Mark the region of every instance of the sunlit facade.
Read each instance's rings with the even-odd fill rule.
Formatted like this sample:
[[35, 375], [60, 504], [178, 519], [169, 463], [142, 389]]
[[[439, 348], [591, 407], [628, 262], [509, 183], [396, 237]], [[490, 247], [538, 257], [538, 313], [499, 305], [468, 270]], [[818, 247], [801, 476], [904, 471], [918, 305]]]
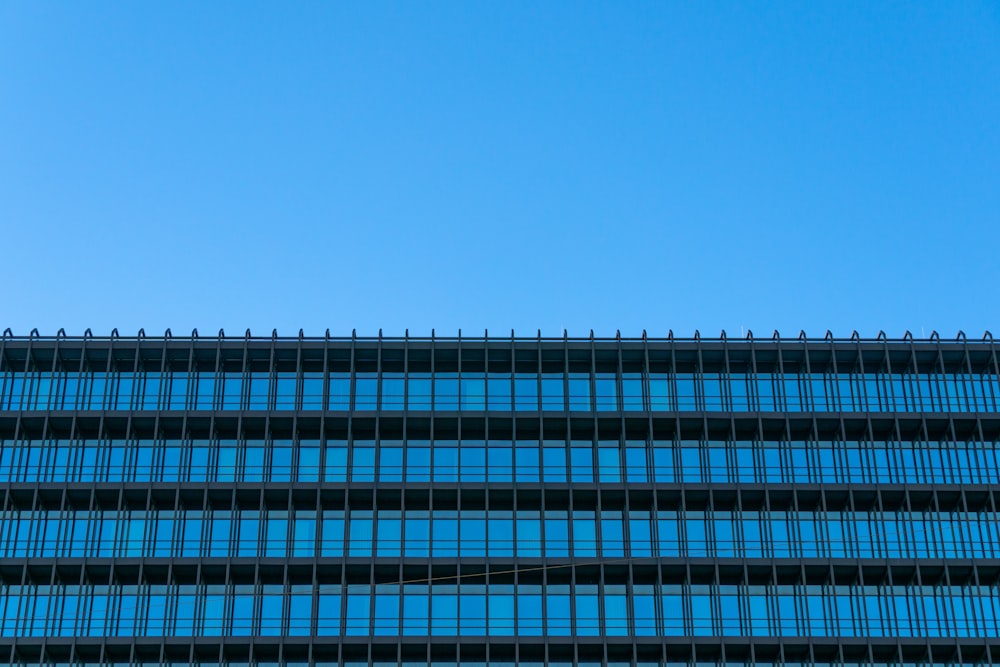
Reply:
[[1000, 657], [1000, 370], [993, 340], [894, 340], [434, 338], [5, 337], [0, 342], [0, 660], [18, 664], [334, 665], [343, 667], [533, 665], [612, 667], [688, 664], [990, 664]]

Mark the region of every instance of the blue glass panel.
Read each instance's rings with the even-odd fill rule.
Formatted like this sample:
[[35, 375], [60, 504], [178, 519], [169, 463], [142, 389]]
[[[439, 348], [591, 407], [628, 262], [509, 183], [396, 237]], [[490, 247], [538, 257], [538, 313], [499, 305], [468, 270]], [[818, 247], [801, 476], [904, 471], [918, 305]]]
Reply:
[[620, 451], [617, 442], [600, 442], [597, 450], [598, 460], [599, 481], [609, 483], [618, 483], [622, 481], [620, 458]]
[[563, 373], [543, 373], [541, 381], [541, 392], [542, 410], [565, 410], [565, 400], [564, 377]]
[[533, 374], [516, 374], [514, 381], [515, 398], [514, 399], [514, 406], [516, 410], [520, 410], [535, 411], [539, 410], [538, 376]]
[[677, 396], [677, 410], [682, 411], [692, 411], [697, 409], [696, 380], [694, 375], [690, 373], [678, 373], [675, 377]]
[[673, 394], [672, 385], [672, 376], [664, 373], [650, 373], [649, 380], [650, 410], [666, 411], [674, 409], [674, 405], [672, 399]]
[[510, 374], [490, 373], [487, 376], [488, 408], [490, 410], [510, 411], [512, 408], [512, 382]]
[[[322, 373], [314, 372], [304, 372], [302, 379], [302, 385], [301, 400], [296, 407], [300, 407], [303, 410], [322, 410], [324, 406], [323, 386], [324, 382]], [[278, 395], [283, 404], [288, 405], [289, 381], [287, 375], [279, 373]], [[294, 394], [294, 386], [290, 389]]]
[[374, 617], [374, 635], [391, 636], [399, 635], [401, 598], [398, 586], [376, 586]]
[[622, 406], [625, 411], [640, 411], [646, 409], [644, 397], [642, 374], [638, 373], [624, 373], [622, 377]]
[[594, 455], [592, 443], [586, 442], [572, 442], [570, 449], [571, 482], [592, 482], [594, 478], [593, 459]]
[[406, 385], [404, 377], [402, 373], [386, 373], [382, 376], [381, 399], [381, 408], [384, 410], [402, 410], [405, 406], [405, 393]]
[[343, 410], [345, 411], [350, 409], [351, 385], [350, 373], [331, 373], [329, 383], [329, 409], [334, 410]]
[[515, 450], [515, 479], [519, 482], [537, 482], [540, 478], [539, 469], [540, 471], [540, 449], [537, 443], [528, 442], [530, 443], [516, 443], [519, 445]]
[[[372, 411], [377, 409], [378, 405], [378, 377], [376, 373], [357, 373], [355, 380], [354, 409], [361, 411]], [[331, 384], [331, 393], [333, 389]], [[333, 399], [331, 394], [331, 403]]]
[[597, 636], [601, 634], [599, 606], [599, 598], [596, 586], [577, 585], [574, 601], [576, 625], [576, 634], [582, 636]]
[[370, 594], [368, 586], [349, 586], [347, 590], [347, 612], [345, 626], [345, 634], [349, 636], [362, 636], [369, 635], [370, 615]]
[[[591, 399], [590, 373], [571, 373], [568, 379], [569, 401], [569, 409], [577, 411], [588, 411], [592, 410]], [[554, 388], [557, 387], [561, 388], [561, 376], [550, 378], [547, 374], [543, 379], [543, 409], [562, 409], [561, 400], [561, 391]]]
[[430, 373], [409, 373], [407, 380], [407, 408], [413, 410], [430, 410], [432, 406], [432, 382]]
[[484, 375], [475, 375], [463, 374], [461, 380], [461, 410], [484, 410], [486, 407], [486, 380]]
[[[252, 410], [265, 410], [269, 408], [269, 395], [270, 379], [267, 373], [254, 372], [250, 374], [249, 383], [248, 407]], [[224, 406], [230, 408], [238, 406], [239, 384], [239, 378], [231, 379], [227, 373]], [[294, 400], [294, 379], [291, 395]], [[236, 393], [230, 395], [231, 390]], [[234, 404], [233, 399], [237, 400]], [[294, 408], [294, 402], [291, 407]]]
[[438, 410], [454, 411], [459, 409], [459, 384], [458, 375], [454, 373], [436, 373], [434, 377], [434, 407]]
[[546, 482], [565, 482], [567, 479], [567, 455], [564, 441], [544, 441], [542, 450], [543, 477]]

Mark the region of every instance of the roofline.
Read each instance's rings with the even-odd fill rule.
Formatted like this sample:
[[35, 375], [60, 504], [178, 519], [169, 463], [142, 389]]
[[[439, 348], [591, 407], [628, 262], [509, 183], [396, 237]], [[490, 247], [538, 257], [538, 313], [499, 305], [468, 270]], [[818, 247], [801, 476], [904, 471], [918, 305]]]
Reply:
[[666, 336], [648, 336], [644, 329], [641, 336], [595, 336], [592, 330], [589, 336], [569, 336], [565, 329], [562, 336], [543, 336], [540, 329], [533, 335], [516, 335], [512, 328], [510, 335], [490, 336], [488, 330], [481, 335], [464, 336], [460, 329], [456, 335], [437, 336], [433, 329], [430, 336], [409, 336], [408, 331], [402, 336], [383, 336], [381, 329], [377, 335], [360, 336], [356, 334], [335, 336], [327, 329], [324, 336], [308, 336], [300, 329], [297, 336], [280, 336], [275, 329], [270, 336], [254, 336], [248, 328], [242, 336], [227, 336], [222, 328], [216, 335], [201, 336], [196, 328], [190, 335], [174, 336], [169, 328], [161, 335], [147, 335], [142, 328], [134, 335], [122, 335], [114, 328], [109, 335], [94, 335], [89, 328], [81, 335], [67, 335], [62, 328], [54, 335], [41, 335], [36, 328], [27, 335], [16, 335], [8, 328], [2, 332], [2, 340], [18, 342], [34, 341], [101, 342], [119, 341], [123, 342], [160, 341], [185, 342], [249, 341], [256, 342], [364, 342], [413, 343], [513, 341], [521, 342], [616, 343], [653, 343], [657, 344], [686, 343], [718, 344], [737, 343], [870, 344], [950, 344], [992, 344], [994, 340], [991, 331], [985, 330], [981, 339], [969, 338], [961, 329], [953, 340], [944, 339], [934, 330], [927, 338], [916, 338], [908, 330], [900, 338], [889, 338], [884, 331], [874, 338], [860, 336], [855, 330], [850, 337], [835, 337], [829, 330], [823, 337], [809, 337], [803, 330], [795, 337], [783, 338], [776, 329], [771, 336], [756, 338], [750, 330], [742, 337], [729, 338], [724, 329], [718, 337], [703, 337], [697, 329], [691, 337], [675, 336], [671, 329]]

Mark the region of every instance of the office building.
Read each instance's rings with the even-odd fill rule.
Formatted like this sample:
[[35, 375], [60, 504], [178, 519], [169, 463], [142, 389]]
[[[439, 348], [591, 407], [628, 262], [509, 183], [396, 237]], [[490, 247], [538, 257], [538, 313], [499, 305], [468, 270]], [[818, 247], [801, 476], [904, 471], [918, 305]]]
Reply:
[[0, 339], [0, 662], [22, 665], [325, 665], [343, 667], [533, 665], [612, 667], [688, 664], [845, 665], [991, 664], [1000, 658], [1000, 368], [993, 338], [764, 339], [503, 337], [441, 338], [228, 337], [12, 336]]

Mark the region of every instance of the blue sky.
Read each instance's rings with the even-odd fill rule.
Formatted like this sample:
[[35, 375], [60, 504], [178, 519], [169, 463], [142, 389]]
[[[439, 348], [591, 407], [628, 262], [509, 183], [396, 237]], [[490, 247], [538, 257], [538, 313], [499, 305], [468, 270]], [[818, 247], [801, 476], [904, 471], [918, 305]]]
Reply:
[[0, 9], [0, 324], [18, 333], [92, 330], [241, 332], [373, 333], [494, 333], [609, 334], [727, 332], [861, 334], [1000, 331], [1000, 4], [985, 2], [870, 3], [586, 2], [224, 3], [55, 3], [6, 1]]

